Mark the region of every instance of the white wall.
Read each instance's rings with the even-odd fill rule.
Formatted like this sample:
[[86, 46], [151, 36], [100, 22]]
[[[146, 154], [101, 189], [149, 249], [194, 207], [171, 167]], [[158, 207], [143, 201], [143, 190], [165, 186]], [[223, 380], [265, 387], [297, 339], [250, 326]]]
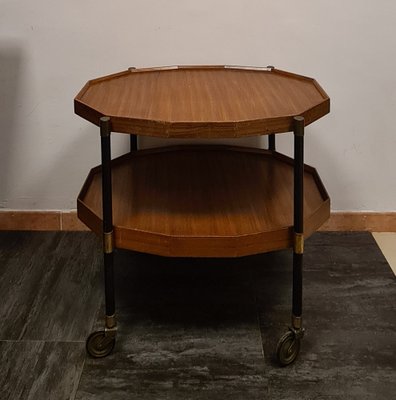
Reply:
[[[0, 208], [17, 209], [75, 209], [75, 199], [89, 169], [99, 162], [98, 129], [73, 114], [73, 97], [88, 79], [126, 69], [130, 66], [156, 66], [178, 64], [231, 64], [264, 66], [268, 64], [316, 78], [330, 95], [332, 102], [332, 113], [308, 127], [306, 138], [306, 160], [318, 168], [332, 198], [332, 207], [336, 210], [396, 210], [396, 188], [395, 169], [396, 135], [394, 125], [396, 110], [396, 2], [392, 0], [373, 1], [361, 0], [328, 1], [322, 0], [237, 0], [112, 0], [73, 0], [65, 1], [43, 0], [0, 0]], [[285, 135], [278, 140], [280, 149], [290, 153], [292, 135]], [[117, 135], [115, 154], [127, 148], [127, 137], [123, 135]], [[266, 139], [250, 139], [249, 144], [266, 143]], [[140, 143], [146, 146], [154, 144], [146, 139]]]

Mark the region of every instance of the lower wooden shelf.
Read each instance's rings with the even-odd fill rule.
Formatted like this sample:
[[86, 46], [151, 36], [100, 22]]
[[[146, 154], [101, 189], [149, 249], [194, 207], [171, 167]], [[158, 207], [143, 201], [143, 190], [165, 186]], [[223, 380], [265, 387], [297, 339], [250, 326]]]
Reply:
[[[142, 150], [122, 156], [112, 161], [113, 197], [113, 221], [116, 247], [166, 256], [215, 257], [235, 257], [271, 251], [291, 247], [293, 242], [293, 160], [281, 154], [265, 150], [227, 146], [174, 146], [158, 149]], [[304, 217], [305, 235], [309, 236], [330, 217], [330, 201], [325, 189], [315, 169], [306, 165], [304, 176]], [[102, 230], [101, 168], [97, 167], [91, 170], [78, 198], [78, 216], [90, 229], [101, 236]]]

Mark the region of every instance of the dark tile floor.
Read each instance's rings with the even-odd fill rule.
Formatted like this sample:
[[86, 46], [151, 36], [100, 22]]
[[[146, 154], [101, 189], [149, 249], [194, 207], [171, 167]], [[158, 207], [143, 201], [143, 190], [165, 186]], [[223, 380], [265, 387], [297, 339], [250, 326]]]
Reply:
[[274, 346], [290, 320], [291, 252], [285, 251], [237, 259], [170, 259], [121, 251], [116, 256], [116, 281], [119, 329], [115, 351], [107, 359], [95, 360], [85, 357], [84, 339], [93, 328], [102, 324], [102, 271], [100, 245], [92, 233], [46, 233], [0, 232], [0, 288], [3, 299], [0, 308], [0, 399], [25, 399], [156, 399], [387, 399], [396, 398], [396, 280], [371, 235], [366, 233], [317, 233], [307, 241], [305, 258], [304, 317], [306, 332], [299, 360], [287, 369], [276, 366], [273, 357]]

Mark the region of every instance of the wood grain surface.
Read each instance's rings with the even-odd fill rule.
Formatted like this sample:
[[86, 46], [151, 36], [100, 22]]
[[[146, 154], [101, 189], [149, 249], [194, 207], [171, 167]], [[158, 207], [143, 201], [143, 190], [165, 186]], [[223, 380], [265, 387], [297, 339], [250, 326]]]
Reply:
[[315, 80], [275, 69], [255, 69], [217, 66], [207, 67], [178, 67], [143, 69], [134, 69], [89, 81], [75, 98], [75, 113], [97, 125], [101, 116], [111, 116], [113, 131], [163, 137], [236, 137], [286, 132], [291, 131], [293, 117], [299, 115], [304, 116], [307, 125], [328, 113], [330, 105], [329, 98]]
[[[169, 256], [190, 256], [213, 257], [240, 256], [284, 248], [292, 246], [293, 161], [282, 155], [263, 150], [226, 146], [180, 146], [140, 151], [123, 156], [113, 161], [113, 215], [116, 247]], [[305, 176], [305, 212], [306, 236], [315, 231], [329, 216], [330, 202], [326, 192], [315, 170], [306, 165]], [[99, 235], [102, 231], [101, 210], [101, 174], [98, 166], [90, 174], [78, 199], [78, 214], [80, 219]]]

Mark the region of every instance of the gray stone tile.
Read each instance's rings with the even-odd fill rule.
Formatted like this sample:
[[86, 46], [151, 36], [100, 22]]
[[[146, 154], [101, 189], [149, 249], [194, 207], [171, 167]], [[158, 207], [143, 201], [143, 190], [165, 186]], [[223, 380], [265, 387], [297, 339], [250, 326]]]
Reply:
[[97, 240], [92, 233], [39, 232], [0, 232], [0, 258], [2, 265], [0, 272], [0, 290], [3, 300], [0, 306], [0, 339], [5, 340], [25, 339], [36, 340], [54, 340], [69, 341], [84, 340], [92, 326], [98, 306], [98, 298], [102, 298], [101, 281], [101, 255]]
[[[76, 399], [200, 399], [229, 397], [233, 399], [264, 399], [267, 388], [259, 329], [257, 323], [255, 297], [251, 289], [249, 267], [243, 270], [235, 260], [171, 259], [117, 251], [116, 261], [116, 286], [118, 309], [119, 332], [115, 352], [105, 360], [87, 359]], [[99, 330], [103, 324], [100, 317], [96, 325]]]
[[305, 338], [299, 360], [293, 365], [286, 368], [272, 368], [268, 369], [270, 393], [272, 399], [357, 399], [383, 400], [393, 398], [396, 391], [395, 349], [396, 345], [395, 335], [390, 332], [373, 334], [373, 332], [351, 330], [339, 328], [328, 330], [317, 329]]
[[[306, 242], [304, 288], [304, 320], [307, 331], [300, 356], [294, 365], [284, 368], [277, 367], [273, 358], [276, 341], [289, 323], [291, 308], [292, 251], [288, 250], [237, 259], [172, 259], [121, 251], [117, 251], [115, 269], [119, 330], [115, 353], [103, 360], [87, 359], [76, 398], [81, 399], [266, 399], [391, 399], [396, 391], [396, 320], [395, 316], [396, 280], [371, 235], [367, 233], [317, 233]], [[73, 341], [69, 343], [32, 341], [4, 341], [0, 343], [0, 393], [4, 399], [73, 399], [84, 355], [83, 342], [93, 323], [102, 328], [100, 305], [103, 301], [101, 248], [98, 240], [90, 233], [52, 233], [0, 232], [0, 289], [4, 299], [0, 307], [0, 339], [45, 339], [51, 341]]]
[[[154, 258], [135, 260], [136, 269], [123, 269], [119, 283], [119, 301], [123, 306], [136, 307], [122, 310], [120, 317], [120, 334], [115, 353], [106, 361], [89, 360], [83, 375], [80, 398], [202, 398], [225, 398], [322, 399], [361, 398], [365, 399], [390, 398], [394, 391], [396, 354], [394, 304], [388, 300], [395, 297], [395, 280], [375, 243], [369, 234], [315, 234], [306, 244], [304, 290], [304, 318], [307, 334], [303, 341], [301, 354], [295, 364], [286, 368], [278, 368], [274, 355], [277, 341], [290, 321], [291, 301], [292, 252], [288, 250], [234, 260], [178, 260]], [[201, 373], [204, 365], [214, 365], [201, 363], [198, 337], [207, 345], [203, 354], [213, 356], [228, 375], [232, 375], [233, 357], [244, 359], [234, 348], [245, 347], [244, 338], [251, 338], [247, 341], [254, 344], [251, 311], [258, 306], [265, 362], [260, 356], [248, 356], [255, 366], [241, 368], [251, 371], [258, 367], [261, 378], [259, 386], [241, 374], [234, 374], [230, 392], [215, 379], [210, 384], [193, 369], [195, 365]], [[195, 358], [182, 360], [176, 350], [179, 343], [183, 355], [190, 340]], [[100, 375], [106, 377], [102, 387], [97, 379]], [[116, 382], [132, 382], [121, 385], [122, 389], [117, 390]], [[227, 353], [220, 351], [224, 341]], [[184, 377], [190, 381], [193, 385], [183, 382]], [[149, 268], [139, 267], [139, 262]], [[257, 305], [252, 304], [256, 297]]]
[[347, 265], [345, 264], [355, 265], [360, 267], [365, 264], [373, 264], [387, 266], [386, 261], [371, 234], [367, 232], [323, 232], [315, 234], [306, 241], [304, 256], [305, 270], [318, 269], [322, 270], [325, 264], [327, 269], [331, 269], [339, 264]]
[[68, 399], [73, 400], [80, 376], [84, 360], [85, 350], [82, 343], [62, 343], [35, 341], [0, 341], [0, 396], [2, 400], [34, 400], [49, 399], [64, 400]]
[[119, 335], [114, 353], [107, 358], [99, 360], [87, 359], [82, 376], [76, 399], [225, 399], [265, 399], [268, 386], [265, 374], [259, 332], [254, 311], [249, 314], [250, 321], [229, 318], [218, 319], [216, 324], [205, 323], [201, 326], [202, 319], [193, 323], [188, 317], [184, 322], [173, 319], [170, 313], [168, 321], [161, 318], [154, 320], [146, 316], [137, 315], [131, 310], [122, 309], [120, 313]]
[[[305, 270], [303, 316], [306, 334], [303, 340], [301, 353], [295, 364], [286, 368], [278, 368], [273, 357], [276, 343], [289, 320], [291, 311], [290, 280], [281, 275], [270, 272], [257, 273], [255, 281], [258, 294], [259, 314], [264, 350], [268, 367], [269, 391], [272, 399], [390, 399], [396, 391], [396, 304], [390, 299], [396, 299], [396, 283], [392, 273], [369, 234], [317, 234], [314, 241], [307, 245], [307, 252], [315, 254], [317, 265]], [[290, 277], [292, 271], [290, 264], [278, 267]], [[337, 262], [332, 255], [337, 253]], [[323, 247], [328, 247], [328, 251], [322, 251]]]

